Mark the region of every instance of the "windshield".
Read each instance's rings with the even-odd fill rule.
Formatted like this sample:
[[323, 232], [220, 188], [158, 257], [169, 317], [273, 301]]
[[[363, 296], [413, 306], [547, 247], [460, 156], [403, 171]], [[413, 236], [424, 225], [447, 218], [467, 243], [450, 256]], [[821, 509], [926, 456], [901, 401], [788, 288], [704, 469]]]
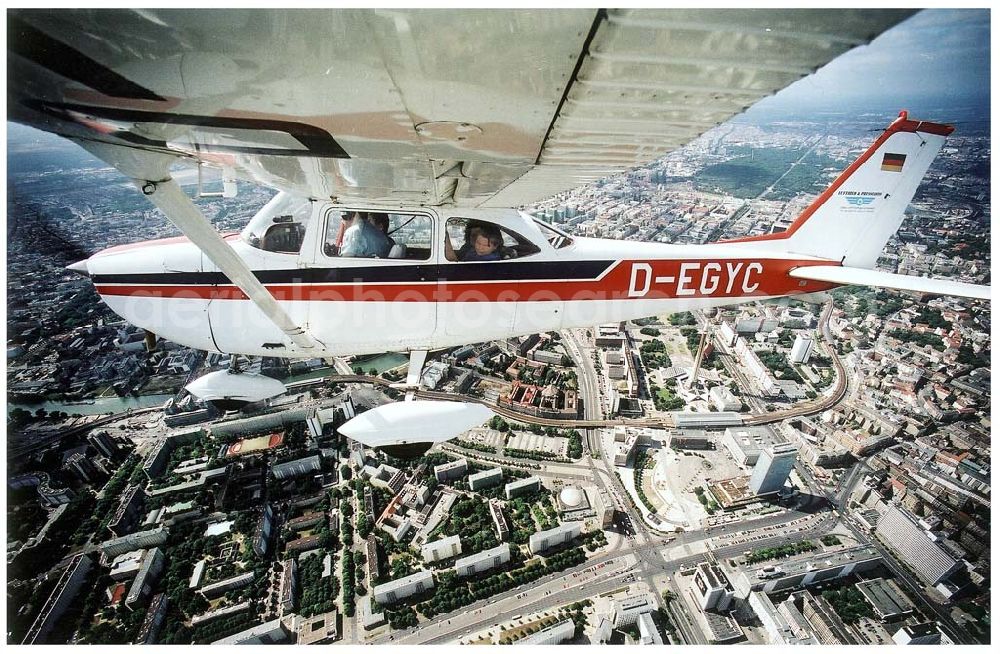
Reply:
[[532, 215], [532, 220], [539, 226], [544, 236], [553, 248], [559, 249], [571, 245], [573, 241], [572, 237], [551, 225]]

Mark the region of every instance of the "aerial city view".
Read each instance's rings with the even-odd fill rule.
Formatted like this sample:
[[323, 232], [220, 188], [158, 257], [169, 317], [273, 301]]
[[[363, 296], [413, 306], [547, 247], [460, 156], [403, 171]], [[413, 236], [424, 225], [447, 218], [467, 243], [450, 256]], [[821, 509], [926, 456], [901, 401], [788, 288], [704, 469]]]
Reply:
[[[805, 645], [990, 644], [991, 302], [933, 292], [845, 285], [799, 297], [747, 301], [430, 349], [413, 384], [407, 350], [344, 356], [231, 356], [175, 343], [122, 319], [100, 281], [66, 268], [109, 248], [180, 236], [182, 232], [123, 173], [67, 139], [15, 122], [7, 122], [7, 604], [7, 644], [784, 644]], [[565, 237], [689, 246], [784, 232], [870, 146], [905, 107], [915, 119], [954, 126], [876, 262], [877, 272], [990, 285], [989, 10], [927, 10], [663, 157], [522, 207]], [[424, 448], [394, 450], [346, 436], [358, 417], [388, 415], [385, 408], [439, 404], [490, 408], [492, 418]], [[170, 175], [221, 235], [239, 233], [276, 195], [275, 188], [239, 179], [232, 197], [219, 174], [174, 167]], [[284, 392], [236, 404], [206, 400], [185, 388], [204, 374], [233, 370], [281, 382]], [[398, 242], [420, 229], [391, 214]], [[430, 434], [430, 419], [402, 425], [405, 432]], [[875, 88], [858, 88], [859, 70]]]

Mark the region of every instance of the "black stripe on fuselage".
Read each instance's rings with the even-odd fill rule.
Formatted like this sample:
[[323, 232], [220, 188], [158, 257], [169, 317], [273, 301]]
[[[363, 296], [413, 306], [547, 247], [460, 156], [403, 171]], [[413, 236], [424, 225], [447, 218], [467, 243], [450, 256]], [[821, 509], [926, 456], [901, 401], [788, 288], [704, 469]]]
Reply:
[[[464, 282], [574, 280], [579, 281], [595, 280], [615, 262], [613, 261], [531, 262], [498, 262], [368, 266], [364, 267], [317, 268], [255, 271], [255, 275], [262, 284], [378, 283], [415, 283], [431, 281]], [[154, 273], [94, 274], [91, 279], [95, 284], [172, 285], [232, 285], [231, 281], [222, 272], [170, 272]]]

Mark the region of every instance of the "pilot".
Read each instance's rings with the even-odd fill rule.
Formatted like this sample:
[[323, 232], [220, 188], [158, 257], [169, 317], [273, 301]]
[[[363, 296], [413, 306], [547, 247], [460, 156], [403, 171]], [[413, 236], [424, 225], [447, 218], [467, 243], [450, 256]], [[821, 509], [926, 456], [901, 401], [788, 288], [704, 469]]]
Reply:
[[374, 257], [383, 258], [387, 257], [392, 247], [392, 243], [383, 231], [375, 226], [360, 213], [356, 212], [351, 225], [345, 231], [343, 237], [343, 243], [340, 249], [340, 257]]
[[445, 258], [450, 261], [492, 261], [504, 258], [500, 252], [502, 237], [500, 230], [494, 225], [478, 221], [469, 221], [465, 227], [465, 242], [456, 253], [450, 239], [446, 233], [445, 240]]
[[503, 240], [501, 232], [495, 225], [483, 224], [469, 231], [469, 241], [459, 250], [458, 257], [460, 261], [494, 261], [503, 259], [500, 249]]

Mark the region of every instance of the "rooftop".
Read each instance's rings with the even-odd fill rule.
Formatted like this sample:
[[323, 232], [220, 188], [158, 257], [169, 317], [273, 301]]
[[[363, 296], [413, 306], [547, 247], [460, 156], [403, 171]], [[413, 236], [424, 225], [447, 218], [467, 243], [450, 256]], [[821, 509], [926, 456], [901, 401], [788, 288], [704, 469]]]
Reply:
[[231, 527], [234, 523], [234, 521], [231, 520], [225, 521], [213, 523], [207, 526], [204, 533], [205, 536], [214, 536], [224, 534], [230, 531]]
[[797, 557], [793, 557], [777, 561], [773, 560], [760, 562], [755, 564], [741, 566], [747, 573], [754, 573], [758, 570], [779, 565], [785, 576], [803, 574], [820, 569], [830, 568], [860, 561], [882, 557], [874, 547], [866, 546], [855, 546], [832, 552], [809, 552]]
[[905, 625], [902, 629], [913, 638], [928, 636], [933, 635], [938, 633], [938, 630], [934, 622], [926, 622], [924, 623]]
[[566, 486], [560, 493], [559, 498], [560, 502], [568, 509], [576, 508], [585, 505], [586, 501], [586, 496], [580, 488], [573, 486]]
[[396, 579], [377, 586], [373, 590], [373, 592], [382, 593], [386, 593], [407, 587], [411, 584], [429, 581], [433, 579], [433, 573], [428, 570], [423, 570], [402, 578]]
[[732, 588], [728, 580], [716, 565], [707, 562], [703, 562], [698, 564], [697, 568], [705, 578], [710, 588]]
[[858, 589], [881, 617], [895, 616], [912, 610], [913, 605], [892, 580], [879, 578], [862, 582], [857, 585]]

